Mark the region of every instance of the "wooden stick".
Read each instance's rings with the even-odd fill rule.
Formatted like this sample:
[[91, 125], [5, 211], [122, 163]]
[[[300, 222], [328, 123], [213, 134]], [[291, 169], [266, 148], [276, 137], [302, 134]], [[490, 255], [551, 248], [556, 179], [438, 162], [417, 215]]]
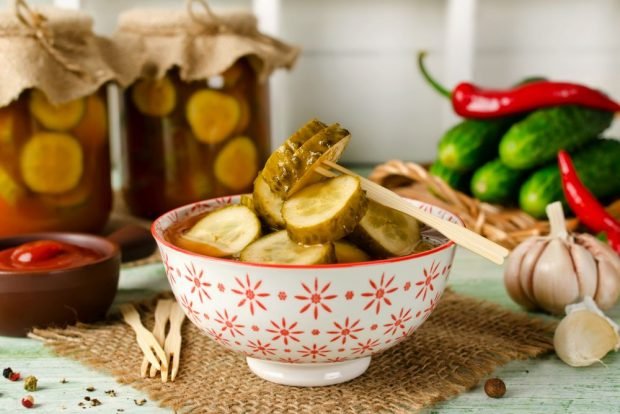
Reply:
[[[380, 203], [409, 215], [434, 228], [444, 235], [458, 244], [480, 255], [497, 264], [502, 264], [509, 251], [503, 247], [464, 227], [440, 218], [415, 207], [393, 192], [335, 163], [326, 160], [323, 164], [344, 174], [356, 176], [360, 178], [362, 186], [370, 198]], [[337, 176], [332, 172], [322, 168], [317, 168], [317, 173], [330, 177]]]

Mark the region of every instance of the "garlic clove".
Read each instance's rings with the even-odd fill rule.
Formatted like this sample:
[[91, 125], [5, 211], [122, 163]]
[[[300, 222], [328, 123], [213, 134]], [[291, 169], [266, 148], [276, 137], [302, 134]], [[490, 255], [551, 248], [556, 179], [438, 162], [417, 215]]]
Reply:
[[570, 366], [577, 367], [587, 366], [600, 361], [607, 353], [620, 347], [620, 334], [617, 325], [602, 313], [590, 297], [586, 297], [582, 303], [567, 306], [567, 316], [558, 324], [554, 336], [554, 346], [556, 353], [560, 359]]
[[576, 235], [575, 240], [582, 245], [594, 256], [597, 261], [608, 261], [614, 270], [613, 272], [616, 277], [620, 279], [620, 256], [608, 245], [602, 242], [595, 237], [586, 233]]
[[510, 297], [518, 304], [528, 309], [535, 309], [536, 305], [530, 300], [528, 298], [520, 284], [520, 270], [524, 259], [530, 249], [538, 240], [534, 238], [530, 238], [518, 245], [509, 255], [505, 266], [504, 277], [504, 281], [506, 289]]
[[589, 296], [593, 297], [595, 294], [597, 289], [598, 277], [597, 278], [598, 271], [596, 262], [593, 256], [587, 249], [580, 245], [575, 243], [570, 243], [570, 257], [571, 255], [579, 287], [580, 297]]
[[537, 262], [538, 261], [548, 242], [548, 239], [534, 238], [535, 243], [531, 247], [521, 263], [519, 274], [519, 278], [522, 291], [529, 301], [533, 303], [536, 303], [533, 292], [532, 283], [533, 272]]
[[535, 302], [539, 304], [541, 308], [555, 314], [559, 314], [563, 312], [566, 304], [573, 303], [579, 299], [579, 287], [568, 248], [565, 242], [556, 238], [549, 241], [539, 258], [532, 274], [532, 293], [534, 294]]
[[614, 276], [614, 270], [612, 264], [607, 261], [598, 261], [598, 280], [597, 289], [593, 299], [601, 309], [608, 309], [614, 306], [617, 301], [620, 294], [620, 278]]

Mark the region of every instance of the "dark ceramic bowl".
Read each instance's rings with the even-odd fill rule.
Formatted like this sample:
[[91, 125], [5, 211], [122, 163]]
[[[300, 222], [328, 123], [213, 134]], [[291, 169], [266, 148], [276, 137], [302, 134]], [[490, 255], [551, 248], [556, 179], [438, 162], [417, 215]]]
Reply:
[[16, 246], [31, 241], [46, 239], [65, 242], [94, 250], [101, 253], [102, 257], [94, 262], [82, 266], [59, 270], [27, 271], [0, 271], [0, 335], [11, 336], [25, 336], [33, 327], [64, 326], [78, 322], [91, 322], [103, 319], [112, 303], [117, 291], [120, 268], [120, 252], [117, 244], [103, 237], [73, 233], [37, 233], [0, 239], [0, 250]]

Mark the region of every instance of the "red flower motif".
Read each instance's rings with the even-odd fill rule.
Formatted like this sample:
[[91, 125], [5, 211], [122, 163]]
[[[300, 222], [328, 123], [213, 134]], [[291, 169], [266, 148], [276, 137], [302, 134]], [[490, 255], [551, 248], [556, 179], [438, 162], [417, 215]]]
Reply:
[[236, 323], [235, 323], [238, 317], [239, 316], [235, 315], [230, 318], [226, 309], [224, 309], [223, 314], [216, 310], [217, 318], [214, 318], [215, 322], [216, 322], [222, 325], [221, 331], [224, 332], [229, 331], [232, 337], [234, 337], [238, 334], [239, 335], [244, 336], [243, 332], [240, 330], [246, 326]]
[[375, 347], [379, 345], [379, 341], [377, 340], [368, 339], [366, 343], [358, 342], [358, 347], [356, 347], [352, 348], [353, 352], [353, 354], [358, 354], [362, 355], [366, 353], [367, 352], [373, 352]]
[[352, 300], [354, 296], [354, 292], [352, 291], [347, 291], [345, 294], [346, 301], [347, 300]]
[[237, 341], [234, 341], [235, 344], [239, 346], [241, 346], [241, 342], [236, 340]]
[[239, 278], [235, 277], [236, 282], [240, 286], [241, 290], [236, 289], [232, 289], [233, 293], [243, 296], [243, 299], [238, 303], [238, 307], [242, 306], [247, 302], [249, 306], [251, 314], [254, 315], [255, 303], [260, 309], [267, 310], [263, 303], [258, 299], [263, 298], [270, 296], [270, 293], [261, 293], [257, 291], [262, 283], [261, 279], [252, 286], [248, 273], [246, 275], [245, 285]]
[[345, 361], [345, 358], [343, 357], [338, 356], [338, 357], [328, 359], [329, 362], [340, 362]]
[[300, 359], [296, 359], [291, 357], [286, 357], [288, 358], [279, 358], [279, 361], [285, 363], [296, 363], [300, 361]]
[[392, 304], [387, 295], [395, 292], [398, 288], [396, 287], [390, 288], [391, 283], [394, 281], [395, 276], [393, 276], [385, 283], [385, 273], [383, 273], [381, 277], [380, 281], [378, 285], [372, 279], [368, 280], [371, 286], [374, 291], [370, 292], [362, 293], [362, 297], [373, 297], [367, 304], [364, 308], [364, 310], [368, 310], [370, 308], [376, 303], [376, 314], [380, 313], [380, 307], [382, 302], [390, 306]]
[[428, 307], [429, 308], [424, 309], [424, 318], [426, 319], [436, 307], [438, 303], [441, 296], [441, 295], [438, 291], [433, 299], [432, 298]]
[[402, 307], [398, 316], [395, 314], [391, 314], [392, 322], [383, 325], [387, 328], [384, 334], [388, 334], [395, 335], [399, 329], [404, 330], [406, 322], [412, 319], [411, 313], [411, 309], [407, 309], [406, 313]]
[[219, 291], [223, 293], [224, 291], [225, 293], [225, 288], [223, 284], [222, 283], [218, 283], [218, 285], [217, 286]]
[[251, 328], [254, 332], [258, 332], [259, 331], [259, 327], [257, 325], [253, 325]]
[[210, 318], [208, 314], [207, 313], [203, 313], [203, 316], [205, 320], [210, 320]]
[[304, 331], [298, 330], [294, 330], [298, 323], [296, 322], [292, 323], [288, 327], [284, 317], [280, 325], [272, 319], [271, 324], [275, 329], [266, 329], [266, 331], [277, 335], [272, 338], [273, 341], [278, 341], [281, 337], [285, 345], [289, 345], [288, 344], [289, 339], [296, 342], [299, 342], [299, 339], [295, 336], [298, 335], [303, 334]]
[[203, 280], [204, 273], [201, 269], [199, 273], [196, 270], [192, 262], [191, 268], [186, 265], [184, 266], [189, 274], [184, 276], [192, 285], [190, 293], [193, 294], [197, 291], [200, 302], [203, 303], [203, 295], [210, 299], [211, 299], [206, 289], [211, 286], [211, 284]]
[[186, 296], [184, 294], [181, 298], [181, 300], [180, 305], [184, 308], [186, 315], [193, 321], [197, 323], [199, 322], [199, 312], [195, 309], [194, 308], [193, 301], [188, 300]]
[[315, 344], [313, 344], [312, 347], [302, 346], [303, 350], [298, 351], [302, 356], [303, 357], [311, 357], [314, 361], [318, 355], [322, 357], [326, 356], [329, 351], [326, 345], [319, 347]]
[[260, 340], [257, 340], [256, 342], [249, 340], [247, 346], [251, 349], [253, 353], [260, 353], [264, 356], [270, 355], [274, 355], [275, 348], [270, 347], [270, 343], [262, 344]]
[[422, 300], [426, 300], [427, 293], [429, 290], [434, 291], [433, 281], [439, 276], [439, 272], [437, 272], [439, 264], [433, 261], [429, 270], [425, 268], [423, 270], [423, 280], [416, 282], [416, 286], [421, 287], [415, 297], [418, 298], [422, 295]]
[[378, 326], [377, 324], [372, 324], [370, 328], [370, 330], [374, 331], [375, 330], [379, 327]]
[[287, 295], [284, 291], [280, 291], [278, 294], [278, 298], [282, 301], [285, 301], [287, 299]]
[[171, 285], [174, 285], [176, 281], [174, 276], [174, 272], [175, 268], [171, 265], [169, 261], [169, 257], [166, 253], [162, 252], [161, 254], [162, 258], [162, 261], [165, 268], [165, 272], [168, 277], [169, 281]]
[[441, 275], [445, 277], [447, 279], [449, 275], [452, 266], [453, 265], [449, 264], [445, 266], [444, 266], [442, 270]]
[[357, 327], [360, 321], [359, 319], [350, 325], [349, 317], [346, 317], [345, 321], [342, 325], [336, 322], [332, 322], [337, 329], [337, 330], [326, 332], [329, 334], [335, 335], [330, 342], [334, 342], [342, 339], [343, 346], [346, 342], [347, 338], [350, 338], [354, 340], [358, 339], [355, 333], [359, 332], [364, 329]]
[[223, 333], [221, 332], [217, 332], [213, 329], [209, 329], [205, 332], [210, 336], [217, 342], [224, 345], [228, 346], [229, 344], [229, 340], [223, 337]]
[[347, 350], [344, 348], [340, 348], [336, 351], [340, 352], [344, 352]]
[[404, 286], [404, 291], [408, 291], [411, 287], [411, 282], [409, 281], [407, 281]]
[[284, 352], [289, 353], [291, 352], [291, 350], [287, 348], [286, 349], [285, 347]]
[[305, 283], [301, 282], [303, 289], [311, 296], [296, 295], [295, 298], [299, 300], [309, 301], [308, 303], [300, 309], [300, 313], [304, 313], [313, 306], [313, 315], [315, 320], [318, 319], [318, 314], [319, 306], [326, 311], [330, 313], [332, 312], [331, 308], [322, 301], [325, 301], [335, 299], [337, 295], [324, 295], [332, 283], [329, 282], [319, 289], [318, 278], [315, 278], [314, 284], [314, 288], [312, 291]]
[[319, 335], [320, 333], [321, 332], [317, 329], [313, 329], [311, 332], [312, 335], [315, 336]]

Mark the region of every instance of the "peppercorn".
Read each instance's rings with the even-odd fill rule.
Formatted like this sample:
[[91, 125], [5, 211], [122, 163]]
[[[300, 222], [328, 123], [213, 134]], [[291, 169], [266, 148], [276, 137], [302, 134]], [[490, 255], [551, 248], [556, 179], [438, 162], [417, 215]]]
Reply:
[[500, 398], [504, 396], [506, 392], [506, 385], [501, 379], [497, 378], [491, 378], [486, 381], [484, 388], [485, 392], [489, 397], [494, 398]]
[[91, 385], [92, 386], [88, 386], [86, 389], [86, 391], [91, 392], [95, 391], [95, 387]]
[[29, 376], [25, 378], [24, 383], [24, 389], [28, 391], [36, 391], [37, 387], [37, 378], [34, 376]]
[[34, 398], [30, 395], [26, 395], [28, 396], [23, 397], [21, 401], [22, 406], [23, 406], [26, 408], [32, 408], [34, 405]]
[[20, 373], [18, 372], [11, 372], [8, 378], [11, 381], [18, 381], [20, 378]]
[[11, 368], [9, 367], [5, 368], [4, 367], [2, 374], [4, 378], [9, 379], [10, 376], [13, 372]]

